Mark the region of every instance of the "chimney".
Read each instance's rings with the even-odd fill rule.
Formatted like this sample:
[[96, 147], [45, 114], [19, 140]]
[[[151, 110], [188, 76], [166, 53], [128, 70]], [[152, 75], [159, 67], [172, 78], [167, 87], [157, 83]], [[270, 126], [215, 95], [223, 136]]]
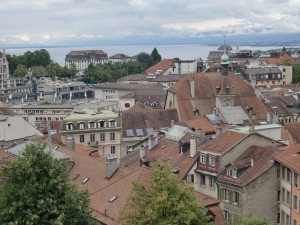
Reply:
[[194, 77], [192, 77], [192, 79], [190, 81], [190, 93], [192, 98], [196, 97], [195, 96], [195, 84]]
[[254, 165], [254, 161], [252, 157], [251, 159], [251, 167], [255, 166]]
[[106, 157], [106, 178], [110, 179], [116, 171], [118, 168], [118, 162], [116, 154], [108, 154]]
[[267, 121], [269, 124], [272, 123], [272, 117], [270, 112], [268, 112], [267, 115]]
[[140, 151], [140, 159], [143, 159], [145, 156], [145, 150], [144, 146], [141, 146]]
[[158, 136], [155, 136], [154, 141], [154, 146], [152, 147], [155, 147], [158, 143]]
[[256, 120], [256, 113], [252, 113], [252, 120]]
[[255, 126], [254, 125], [250, 125], [249, 128], [249, 133], [251, 133], [255, 132]]
[[220, 125], [221, 124], [218, 124], [216, 130], [216, 137], [221, 135], [222, 133], [222, 129]]
[[75, 140], [73, 136], [67, 136], [66, 141], [66, 147], [70, 149], [75, 150]]
[[196, 139], [194, 135], [192, 135], [190, 139], [190, 158], [191, 158], [195, 157], [196, 153]]
[[171, 126], [172, 128], [175, 124], [175, 120], [171, 120]]
[[148, 149], [151, 150], [154, 148], [155, 144], [155, 139], [153, 135], [150, 135], [148, 139]]

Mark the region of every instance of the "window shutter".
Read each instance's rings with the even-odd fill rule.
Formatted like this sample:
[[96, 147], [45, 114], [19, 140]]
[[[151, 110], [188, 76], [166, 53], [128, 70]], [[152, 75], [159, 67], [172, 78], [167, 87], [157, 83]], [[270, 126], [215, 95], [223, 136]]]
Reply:
[[223, 188], [219, 188], [218, 190], [219, 194], [219, 200], [222, 200], [220, 201], [224, 200], [224, 192]]
[[234, 198], [233, 191], [229, 190], [228, 190], [229, 194], [229, 203], [232, 203], [233, 201], [233, 196]]

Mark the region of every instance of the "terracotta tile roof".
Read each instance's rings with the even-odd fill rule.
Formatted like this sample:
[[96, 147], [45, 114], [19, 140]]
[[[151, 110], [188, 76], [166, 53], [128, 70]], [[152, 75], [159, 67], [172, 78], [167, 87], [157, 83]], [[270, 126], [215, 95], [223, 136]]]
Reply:
[[[163, 138], [161, 139], [160, 139], [157, 145], [151, 150], [146, 150], [146, 153], [144, 159], [146, 161], [151, 161], [149, 162], [160, 160], [165, 161], [169, 163], [174, 167], [172, 168], [179, 168], [180, 170], [178, 174], [181, 179], [184, 179], [193, 166], [197, 163], [198, 157], [198, 155], [190, 159], [190, 155], [189, 146], [185, 148], [183, 146], [182, 150], [181, 147], [179, 143], [169, 141]], [[183, 151], [183, 154], [181, 154], [181, 151]]]
[[290, 56], [286, 53], [281, 57], [279, 58], [264, 58], [260, 60], [267, 61], [268, 64], [277, 64], [275, 65], [283, 64], [286, 60], [293, 64], [296, 64], [295, 60]]
[[209, 210], [215, 215], [214, 222], [215, 225], [226, 225], [227, 223], [225, 221], [224, 216], [221, 210], [218, 206], [213, 206], [215, 207], [210, 207]]
[[[92, 215], [103, 223], [111, 225], [117, 224], [121, 224], [121, 213], [128, 208], [128, 204], [130, 196], [133, 192], [133, 181], [137, 181], [141, 182], [145, 187], [150, 186], [151, 179], [150, 176], [150, 168], [143, 166], [125, 175], [121, 178], [116, 181], [111, 181], [108, 185], [103, 188], [99, 188], [96, 192], [91, 195], [91, 199], [90, 206], [92, 210]], [[111, 202], [109, 201], [113, 196], [117, 196], [115, 200]]]
[[298, 172], [296, 173], [300, 173], [300, 144], [297, 144], [287, 149], [274, 157], [276, 161], [277, 161], [294, 170]]
[[128, 110], [122, 112], [122, 123], [123, 137], [127, 137], [126, 130], [132, 130], [134, 136], [137, 136], [136, 129], [142, 129], [143, 133], [143, 137], [148, 135], [146, 129], [149, 128], [154, 128], [154, 130], [158, 130], [163, 127], [171, 127], [171, 120], [175, 120], [175, 123], [179, 121], [176, 109], [154, 109], [148, 106], [143, 105], [139, 104], [134, 106]]
[[202, 146], [200, 150], [209, 152], [223, 154], [233, 146], [243, 139], [248, 135], [244, 133], [235, 132], [231, 131], [226, 130], [228, 131], [223, 132], [221, 135], [210, 141], [206, 144]]
[[[247, 185], [250, 182], [255, 179], [269, 169], [274, 165], [272, 158], [283, 151], [277, 148], [269, 146], [267, 147], [260, 147], [254, 145], [248, 149], [226, 168], [229, 168], [231, 166], [236, 169], [248, 169], [241, 175], [237, 175], [239, 176], [237, 179], [226, 176], [226, 169], [223, 171], [221, 176], [216, 180], [219, 182], [228, 183], [241, 186]], [[253, 161], [253, 167], [251, 167], [251, 158]]]
[[293, 123], [285, 124], [285, 127], [284, 127], [286, 131], [290, 136], [290, 139], [295, 143], [300, 143], [300, 123], [294, 122], [296, 123]]
[[[178, 104], [178, 111], [182, 122], [193, 119], [197, 117], [193, 112], [195, 110], [199, 110], [200, 115], [213, 113], [213, 110], [216, 106], [216, 102], [215, 97], [216, 87], [219, 81], [221, 75], [218, 73], [197, 73], [193, 74], [195, 82], [195, 98], [191, 98], [190, 91], [190, 84], [189, 80], [191, 76], [190, 75], [186, 75], [168, 90], [171, 92], [176, 93], [176, 97]], [[229, 73], [229, 77], [232, 83], [232, 92], [237, 94], [234, 101], [235, 106], [241, 106], [246, 113], [247, 106], [252, 107], [253, 111], [256, 115], [256, 120], [266, 120], [266, 116], [267, 112], [263, 102], [259, 98], [258, 100], [253, 89], [250, 85], [237, 75], [233, 73]], [[251, 119], [253, 115], [248, 114]]]
[[156, 71], [161, 70], [161, 74], [163, 74], [171, 67], [175, 67], [175, 66], [172, 60], [170, 59], [164, 59], [162, 60], [153, 66], [147, 69], [146, 68], [146, 73], [149, 74], [155, 74]]
[[219, 204], [220, 201], [219, 200], [204, 194], [200, 192], [196, 191], [195, 194], [196, 192], [196, 197], [198, 197], [201, 201], [201, 206], [204, 207], [211, 207]]
[[215, 132], [217, 125], [215, 125], [211, 124], [209, 120], [205, 117], [199, 117], [183, 122], [186, 124], [190, 127], [196, 130], [197, 129], [199, 129], [200, 130], [206, 134], [211, 134], [215, 133]]

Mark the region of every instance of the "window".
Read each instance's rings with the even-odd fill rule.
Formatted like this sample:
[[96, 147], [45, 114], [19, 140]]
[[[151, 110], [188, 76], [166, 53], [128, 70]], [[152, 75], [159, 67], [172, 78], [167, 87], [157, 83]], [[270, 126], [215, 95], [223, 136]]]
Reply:
[[294, 176], [293, 183], [297, 188], [298, 186], [298, 175], [295, 171], [293, 174]]
[[130, 107], [130, 103], [125, 103], [125, 108], [129, 108]]
[[293, 208], [298, 212], [297, 208], [297, 204], [298, 200], [297, 196], [294, 195], [293, 198]]
[[287, 181], [290, 182], [291, 180], [291, 171], [288, 167], [286, 170], [287, 172], [286, 176], [287, 174]]
[[226, 173], [228, 177], [232, 177], [232, 170], [231, 169], [227, 169]]
[[280, 166], [277, 166], [277, 178], [280, 178]]
[[286, 169], [283, 165], [282, 167], [282, 178], [285, 179], [285, 171]]
[[201, 185], [205, 185], [205, 175], [201, 174], [201, 181], [200, 179]]
[[229, 199], [229, 193], [228, 189], [224, 189], [224, 201], [228, 201]]
[[189, 174], [187, 177], [187, 182], [192, 183], [194, 183], [194, 174]]
[[73, 123], [67, 123], [66, 126], [66, 130], [73, 130]]
[[238, 192], [234, 192], [233, 200], [233, 204], [236, 205], [240, 204], [239, 203], [239, 193]]
[[200, 156], [200, 163], [205, 165], [206, 163], [206, 154], [201, 153]]
[[111, 154], [115, 154], [115, 150], [116, 150], [115, 146], [111, 146]]
[[94, 129], [92, 128], [96, 128], [96, 123], [94, 122], [89, 122], [89, 128]]
[[211, 176], [209, 178], [209, 183], [210, 187], [215, 187], [215, 178]]
[[100, 141], [104, 142], [105, 140], [105, 133], [100, 133]]
[[238, 179], [237, 178], [237, 171], [236, 170], [232, 170], [232, 178]]
[[105, 125], [105, 121], [99, 121], [98, 123], [98, 127], [102, 127], [101, 128], [103, 127], [107, 127]]
[[115, 140], [115, 133], [110, 133], [110, 140]]
[[287, 69], [283, 68], [283, 72], [286, 72], [286, 70]]
[[114, 120], [110, 121], [109, 122], [109, 127], [115, 127], [116, 125]]
[[84, 129], [84, 123], [79, 123], [79, 129]]
[[210, 162], [210, 166], [215, 167], [215, 156], [211, 155], [210, 156], [209, 160]]
[[277, 191], [277, 201], [280, 201], [280, 193], [281, 195], [280, 191]]
[[285, 202], [285, 190], [286, 189], [282, 188], [281, 195], [281, 201], [284, 202]]
[[224, 211], [224, 219], [227, 221], [229, 221], [229, 212], [225, 210]]
[[283, 211], [281, 211], [281, 224], [284, 225], [285, 223], [284, 218], [285, 220], [285, 212]]
[[84, 143], [84, 135], [80, 135], [80, 143]]
[[290, 198], [291, 196], [289, 191], [285, 192], [287, 193], [286, 196], [286, 202], [289, 206], [290, 204]]
[[93, 142], [95, 141], [95, 134], [90, 134], [90, 141]]

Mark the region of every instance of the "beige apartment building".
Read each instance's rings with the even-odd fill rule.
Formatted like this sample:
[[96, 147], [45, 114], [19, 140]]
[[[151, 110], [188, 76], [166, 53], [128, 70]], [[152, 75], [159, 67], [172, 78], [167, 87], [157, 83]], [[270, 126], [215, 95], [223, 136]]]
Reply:
[[62, 142], [66, 145], [68, 137], [73, 137], [76, 144], [81, 144], [86, 146], [95, 147], [96, 150], [97, 148], [100, 156], [105, 157], [109, 154], [115, 154], [119, 160], [121, 157], [120, 147], [121, 133], [121, 121], [119, 113], [108, 110], [98, 110], [82, 109], [80, 110], [74, 110], [71, 114], [64, 118], [60, 130], [61, 135], [62, 133]]
[[280, 154], [275, 157], [275, 160], [280, 163], [280, 169], [277, 174], [280, 179], [280, 192], [278, 192], [278, 197], [280, 208], [280, 212], [278, 215], [278, 223], [282, 225], [300, 225], [300, 143], [289, 148]]

